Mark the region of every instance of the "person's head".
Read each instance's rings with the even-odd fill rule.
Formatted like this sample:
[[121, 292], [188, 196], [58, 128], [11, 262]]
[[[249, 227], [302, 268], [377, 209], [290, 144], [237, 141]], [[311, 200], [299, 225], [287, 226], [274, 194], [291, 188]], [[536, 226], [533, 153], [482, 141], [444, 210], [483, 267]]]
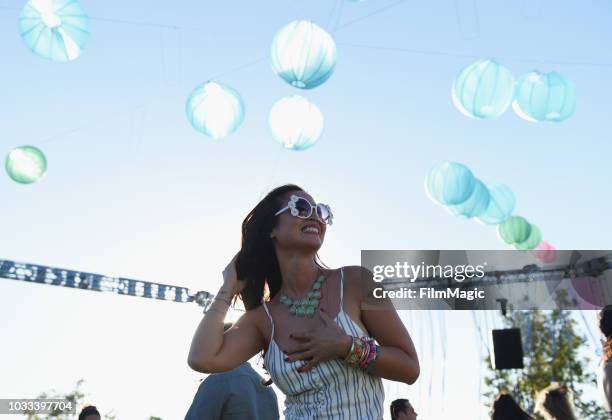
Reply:
[[396, 399], [390, 404], [391, 418], [393, 420], [414, 420], [417, 418], [417, 414], [414, 409], [410, 403], [407, 399]]
[[603, 354], [602, 356], [604, 360], [612, 359], [612, 305], [607, 305], [600, 311], [599, 316], [599, 327], [601, 332], [605, 338], [603, 349]]
[[565, 386], [554, 383], [539, 392], [536, 398], [536, 412], [541, 415], [547, 420], [576, 420], [572, 404], [569, 389]]
[[497, 396], [491, 408], [491, 420], [528, 420], [532, 419], [518, 404], [510, 394], [502, 393]]
[[101, 418], [100, 414], [95, 406], [89, 405], [90, 406], [85, 406], [81, 411], [78, 417], [78, 420], [101, 420]]
[[282, 280], [279, 265], [279, 256], [297, 256], [311, 258], [317, 266], [324, 267], [316, 255], [323, 242], [327, 226], [324, 220], [331, 222], [331, 214], [325, 206], [311, 207], [317, 204], [314, 198], [297, 185], [289, 184], [273, 189], [251, 210], [242, 223], [242, 245], [236, 261], [237, 277], [247, 282], [241, 294], [245, 309], [250, 310], [260, 305], [266, 283], [271, 298], [280, 290]]

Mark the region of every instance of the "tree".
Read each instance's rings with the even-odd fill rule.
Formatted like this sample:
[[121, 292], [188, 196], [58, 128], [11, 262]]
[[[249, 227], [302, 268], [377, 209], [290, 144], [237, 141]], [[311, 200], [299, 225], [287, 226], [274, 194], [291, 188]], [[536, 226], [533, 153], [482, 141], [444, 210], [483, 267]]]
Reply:
[[[576, 331], [576, 322], [572, 317], [570, 311], [556, 309], [551, 311], [532, 310], [528, 311], [510, 311], [504, 319], [506, 326], [520, 328], [523, 340], [524, 356], [524, 368], [520, 370], [494, 370], [488, 357], [486, 361], [490, 375], [484, 379], [488, 390], [484, 394], [491, 402], [497, 393], [506, 392], [512, 394], [520, 405], [530, 413], [534, 412], [536, 393], [554, 382], [566, 384], [573, 391], [574, 403], [578, 416], [592, 420], [607, 420], [608, 418], [601, 406], [595, 401], [586, 401], [583, 397], [583, 387], [596, 385], [596, 375], [588, 370], [588, 359], [580, 358], [580, 351], [587, 339]], [[558, 294], [558, 300], [566, 299], [566, 295]]]
[[[65, 394], [56, 392], [55, 390], [48, 391], [40, 393], [36, 398], [41, 399], [64, 399], [70, 402], [74, 408], [76, 406], [76, 414], [84, 406], [86, 394], [81, 389], [85, 381], [84, 379], [79, 379], [76, 384], [75, 388], [70, 392]], [[58, 410], [56, 410], [50, 414], [42, 415], [36, 414], [31, 411], [25, 411], [26, 419], [29, 420], [73, 420], [76, 416], [73, 414], [65, 414]], [[115, 416], [111, 410], [102, 416], [106, 420], [115, 420]]]

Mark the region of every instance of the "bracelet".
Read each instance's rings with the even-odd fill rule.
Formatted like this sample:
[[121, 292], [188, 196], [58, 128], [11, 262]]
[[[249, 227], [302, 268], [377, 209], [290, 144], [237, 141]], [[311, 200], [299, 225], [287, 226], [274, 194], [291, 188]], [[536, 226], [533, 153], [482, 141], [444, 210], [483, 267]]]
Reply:
[[374, 367], [379, 355], [380, 351], [380, 347], [379, 345], [375, 345], [375, 349], [373, 358], [369, 363], [366, 368], [367, 373], [371, 373]]
[[353, 367], [358, 365], [365, 353], [366, 349], [365, 343], [360, 337], [356, 337], [352, 337], [353, 343], [352, 341], [351, 349], [347, 355], [344, 359], [349, 366]]
[[353, 342], [352, 343], [351, 348], [344, 360], [350, 367], [357, 367], [370, 373], [378, 358], [380, 351], [380, 347], [373, 338], [367, 337], [352, 337]]
[[231, 306], [231, 302], [229, 300], [216, 296], [215, 297], [213, 300], [219, 300], [224, 302], [229, 306]]

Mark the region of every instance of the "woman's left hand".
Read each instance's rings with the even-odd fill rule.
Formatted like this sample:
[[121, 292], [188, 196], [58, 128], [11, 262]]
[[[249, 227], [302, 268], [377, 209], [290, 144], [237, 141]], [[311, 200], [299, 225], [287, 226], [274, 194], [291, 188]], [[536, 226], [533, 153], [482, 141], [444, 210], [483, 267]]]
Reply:
[[344, 358], [349, 351], [352, 343], [352, 338], [329, 316], [324, 312], [322, 308], [318, 308], [317, 315], [321, 322], [316, 328], [308, 332], [291, 333], [289, 337], [299, 342], [285, 352], [286, 357], [285, 360], [291, 362], [299, 360], [308, 360], [306, 364], [297, 369], [300, 372], [304, 372], [313, 368], [321, 362], [333, 359]]

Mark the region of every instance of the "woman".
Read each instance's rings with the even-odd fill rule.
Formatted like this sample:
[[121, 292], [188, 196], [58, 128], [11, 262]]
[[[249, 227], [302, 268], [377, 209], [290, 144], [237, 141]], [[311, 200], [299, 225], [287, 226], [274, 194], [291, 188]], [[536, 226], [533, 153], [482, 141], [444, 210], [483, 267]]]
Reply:
[[599, 328], [605, 339], [603, 343], [603, 350], [598, 375], [598, 384], [606, 412], [611, 420], [612, 418], [612, 305], [608, 305], [601, 310], [599, 314]]
[[491, 420], [532, 420], [532, 417], [523, 410], [509, 393], [501, 393], [496, 398], [491, 409]]
[[[321, 264], [317, 254], [323, 243], [327, 227], [331, 225], [333, 217], [328, 206], [316, 203], [312, 197], [296, 185], [285, 185], [270, 192], [247, 216], [242, 225], [242, 248], [223, 272], [224, 281], [209, 309], [195, 332], [188, 358], [189, 366], [200, 372], [209, 373], [230, 370], [264, 350], [265, 364], [274, 382], [286, 396], [285, 419], [323, 418], [382, 419], [384, 395], [381, 378], [413, 384], [419, 376], [419, 365], [414, 345], [389, 299], [380, 302], [383, 308], [362, 310], [365, 292], [375, 286], [370, 272], [357, 266], [329, 269]], [[247, 311], [228, 332], [223, 333], [223, 319], [235, 295], [240, 295]]]

